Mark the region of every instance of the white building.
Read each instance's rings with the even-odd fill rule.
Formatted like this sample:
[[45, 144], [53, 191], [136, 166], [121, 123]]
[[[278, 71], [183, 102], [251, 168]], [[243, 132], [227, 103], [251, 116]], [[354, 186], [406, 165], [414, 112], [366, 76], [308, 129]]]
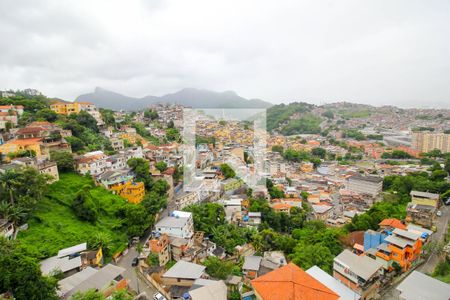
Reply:
[[362, 194], [367, 194], [373, 197], [377, 197], [382, 190], [383, 178], [375, 176], [369, 176], [353, 175], [346, 180], [345, 185], [345, 189]]
[[170, 236], [174, 237], [190, 239], [194, 233], [194, 229], [193, 218], [192, 213], [188, 212], [180, 211], [173, 211], [170, 215], [160, 220], [155, 226], [156, 231], [162, 234], [164, 233]]

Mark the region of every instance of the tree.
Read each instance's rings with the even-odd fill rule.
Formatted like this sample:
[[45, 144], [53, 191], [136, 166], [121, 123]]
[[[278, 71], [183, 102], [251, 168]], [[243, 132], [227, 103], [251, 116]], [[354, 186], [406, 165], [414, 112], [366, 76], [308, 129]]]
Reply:
[[159, 117], [157, 112], [151, 109], [149, 109], [144, 111], [144, 117], [151, 119], [149, 120], [154, 120], [158, 118]]
[[96, 221], [98, 217], [98, 210], [94, 202], [90, 193], [91, 186], [86, 185], [78, 192], [72, 204], [72, 208], [77, 216], [81, 219], [88, 221], [92, 223]]
[[50, 154], [50, 158], [57, 163], [58, 171], [62, 173], [69, 172], [73, 172], [74, 170], [74, 163], [75, 165], [74, 159], [71, 153], [66, 151], [51, 151]]
[[7, 292], [11, 292], [16, 300], [38, 300], [43, 299], [50, 300], [54, 300], [58, 299], [56, 292], [57, 283], [55, 279], [42, 276], [38, 261], [34, 258], [16, 241], [10, 241], [0, 238], [0, 293]]
[[434, 171], [433, 171], [430, 177], [431, 180], [436, 181], [440, 181], [444, 180], [447, 176], [448, 175], [447, 171], [443, 170], [436, 170]]
[[194, 226], [196, 231], [211, 232], [212, 228], [221, 225], [225, 224], [225, 212], [223, 206], [219, 204], [207, 202], [203, 204], [197, 205], [189, 205], [182, 210], [190, 212], [194, 215], [193, 216]]
[[159, 266], [159, 258], [158, 254], [150, 252], [146, 260], [146, 263], [150, 266]]
[[105, 254], [109, 253], [110, 248], [113, 241], [113, 239], [109, 233], [101, 231], [99, 231], [88, 241], [89, 247], [92, 249], [97, 249], [102, 248], [103, 253]]
[[92, 131], [97, 132], [99, 131], [97, 125], [97, 120], [91, 115], [88, 112], [84, 111], [80, 111], [76, 117], [76, 121], [81, 125], [92, 130]]
[[321, 244], [315, 244], [313, 245], [297, 246], [294, 252], [291, 256], [292, 261], [299, 266], [306, 270], [316, 265], [328, 273], [332, 273], [332, 267], [334, 256], [327, 247]]
[[69, 136], [65, 138], [68, 143], [70, 144], [72, 151], [77, 152], [83, 151], [86, 146], [86, 144], [79, 138], [75, 136]]
[[71, 300], [104, 300], [105, 298], [101, 292], [97, 291], [94, 289], [90, 289], [85, 292], [81, 292], [79, 291], [72, 295]]
[[326, 151], [325, 149], [320, 147], [315, 147], [317, 148], [313, 148], [311, 152], [312, 154], [312, 155], [320, 157], [322, 159], [324, 159], [326, 155]]
[[5, 202], [1, 201], [3, 202], [0, 202], [0, 216], [2, 216], [2, 218], [7, 220], [13, 223], [14, 226], [13, 239], [16, 239], [17, 233], [18, 233], [19, 225], [27, 216], [26, 210], [22, 207], [18, 206], [15, 206], [9, 203]]
[[225, 164], [221, 164], [220, 167], [222, 173], [225, 178], [232, 178], [236, 176], [236, 174], [235, 172], [228, 164], [224, 163]]
[[58, 117], [57, 113], [48, 108], [46, 108], [39, 110], [36, 114], [36, 118], [38, 119], [42, 119], [49, 122], [54, 122], [56, 121]]
[[301, 195], [301, 197], [305, 202], [308, 198], [309, 194], [307, 191], [302, 191], [300, 195]]
[[167, 128], [174, 128], [175, 127], [174, 124], [173, 120], [170, 120], [167, 125]]
[[166, 130], [166, 137], [168, 141], [179, 141], [180, 139], [180, 135], [179, 131], [175, 128], [174, 128], [171, 127]]
[[141, 236], [144, 234], [145, 230], [153, 225], [154, 220], [154, 216], [148, 213], [142, 205], [128, 204], [122, 209], [121, 214], [123, 218], [123, 225], [126, 230], [128, 237]]
[[40, 174], [35, 168], [22, 168], [18, 170], [8, 170], [4, 173], [0, 173], [0, 199], [9, 200], [10, 204], [14, 205], [18, 205], [29, 212], [34, 210], [35, 206], [44, 196], [50, 176], [45, 174]]
[[444, 171], [445, 170], [450, 176], [450, 157], [448, 157], [445, 161]]
[[202, 263], [206, 266], [206, 270], [207, 274], [214, 278], [225, 280], [230, 274], [231, 276], [232, 272], [234, 264], [233, 262], [223, 261], [218, 258], [214, 256], [210, 256]]
[[136, 181], [140, 182], [144, 182], [146, 190], [150, 190], [152, 185], [152, 179], [150, 173], [150, 168], [149, 163], [147, 160], [140, 158], [132, 158], [127, 161], [128, 166], [129, 166], [132, 170], [136, 176]]
[[163, 161], [160, 161], [155, 164], [156, 170], [157, 168], [160, 172], [164, 172], [167, 168], [167, 164]]
[[135, 299], [128, 293], [126, 289], [122, 289], [114, 292], [111, 297], [112, 297], [111, 300], [131, 300]]

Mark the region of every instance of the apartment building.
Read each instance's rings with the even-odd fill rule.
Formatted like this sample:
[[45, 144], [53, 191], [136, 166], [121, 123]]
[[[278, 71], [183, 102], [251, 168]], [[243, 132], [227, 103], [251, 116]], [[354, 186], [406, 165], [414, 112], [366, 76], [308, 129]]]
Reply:
[[132, 203], [138, 203], [142, 201], [144, 197], [145, 193], [145, 188], [144, 183], [140, 182], [133, 182], [134, 176], [130, 169], [122, 169], [120, 170], [113, 170], [107, 171], [98, 176], [96, 180], [106, 188], [114, 192], [127, 200]]
[[345, 187], [346, 189], [357, 193], [369, 195], [373, 197], [377, 197], [382, 190], [383, 179], [381, 177], [373, 176], [363, 176], [358, 174], [348, 177], [345, 183]]
[[93, 103], [87, 102], [56, 102], [50, 105], [50, 109], [58, 114], [66, 115], [77, 114], [82, 111], [86, 111], [88, 113], [97, 121], [97, 125], [100, 126], [104, 125], [101, 115]]
[[440, 195], [438, 194], [426, 192], [415, 191], [411, 191], [410, 194], [411, 198], [411, 202], [414, 204], [423, 205], [427, 206], [438, 207], [439, 203]]
[[173, 211], [170, 215], [162, 219], [155, 225], [155, 229], [158, 233], [165, 234], [169, 236], [181, 238], [191, 239], [194, 234], [194, 229], [193, 218], [192, 213], [188, 212], [178, 211]]
[[377, 256], [387, 261], [388, 262], [392, 261], [398, 263], [405, 271], [409, 269], [414, 261], [416, 261], [420, 255], [422, 246], [421, 234], [406, 230], [396, 228], [393, 230], [391, 235], [387, 236], [384, 240], [387, 246], [378, 247], [378, 251], [376, 255]]
[[441, 150], [443, 152], [450, 152], [450, 134], [441, 133], [427, 132], [413, 132], [412, 137], [412, 147], [416, 150], [423, 152], [428, 152], [437, 149]]

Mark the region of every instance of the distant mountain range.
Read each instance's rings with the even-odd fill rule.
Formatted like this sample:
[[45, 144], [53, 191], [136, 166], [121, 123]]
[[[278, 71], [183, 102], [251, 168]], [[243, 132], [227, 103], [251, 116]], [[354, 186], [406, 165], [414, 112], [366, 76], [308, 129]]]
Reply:
[[75, 101], [80, 102], [93, 102], [97, 107], [115, 110], [137, 110], [145, 108], [152, 104], [161, 103], [169, 103], [182, 105], [195, 108], [268, 108], [274, 104], [258, 99], [247, 99], [237, 95], [234, 91], [216, 92], [202, 89], [186, 88], [177, 92], [158, 97], [149, 95], [142, 98], [129, 97], [118, 93], [97, 87], [93, 93], [85, 94], [78, 96]]

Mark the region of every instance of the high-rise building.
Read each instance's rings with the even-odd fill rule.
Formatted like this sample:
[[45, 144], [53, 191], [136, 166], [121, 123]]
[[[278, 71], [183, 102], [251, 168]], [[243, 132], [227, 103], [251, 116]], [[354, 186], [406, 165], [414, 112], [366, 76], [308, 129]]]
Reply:
[[445, 153], [446, 152], [450, 152], [450, 134], [441, 133], [423, 132], [413, 132], [412, 145], [414, 149], [423, 152], [428, 152], [438, 148], [441, 152]]

